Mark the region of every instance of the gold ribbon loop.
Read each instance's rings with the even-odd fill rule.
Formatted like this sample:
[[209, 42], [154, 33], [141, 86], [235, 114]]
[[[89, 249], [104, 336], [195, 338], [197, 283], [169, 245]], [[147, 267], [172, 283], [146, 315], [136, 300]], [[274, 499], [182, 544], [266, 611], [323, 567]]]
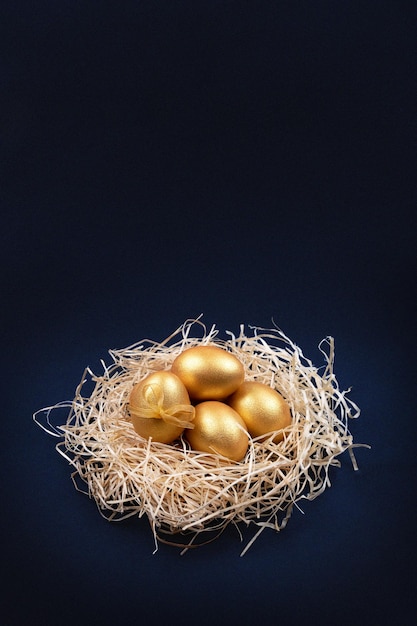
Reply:
[[130, 405], [129, 409], [131, 414], [135, 415], [142, 418], [158, 418], [162, 419], [167, 423], [183, 428], [194, 428], [192, 421], [196, 412], [192, 405], [182, 404], [174, 404], [166, 409], [164, 407], [164, 393], [162, 388], [159, 384], [152, 383], [143, 387], [141, 395], [141, 402], [139, 407]]

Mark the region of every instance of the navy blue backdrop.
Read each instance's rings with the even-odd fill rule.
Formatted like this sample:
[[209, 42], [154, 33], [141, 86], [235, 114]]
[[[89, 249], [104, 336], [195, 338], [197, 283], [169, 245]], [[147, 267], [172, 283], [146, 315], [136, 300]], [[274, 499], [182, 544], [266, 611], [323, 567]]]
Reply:
[[[3, 403], [1, 423], [3, 580], [0, 622], [6, 626], [28, 625], [145, 623], [256, 624], [412, 624], [416, 618], [417, 573], [412, 554], [416, 546], [415, 380], [416, 318], [416, 10], [413, 2], [162, 1], [90, 2], [1, 2], [1, 236]], [[347, 454], [331, 475], [333, 487], [292, 517], [284, 533], [264, 532], [243, 559], [238, 534], [228, 530], [217, 542], [181, 557], [175, 548], [162, 545], [154, 556], [152, 534], [145, 519], [112, 525], [101, 518], [93, 502], [73, 489], [70, 468], [54, 449], [55, 442], [31, 421], [34, 410], [72, 397], [86, 365], [97, 371], [109, 348], [121, 348], [147, 337], [161, 341], [187, 319], [202, 314], [207, 325], [238, 332], [240, 323], [270, 327], [272, 318], [318, 366], [323, 363], [317, 345], [327, 334], [336, 338], [335, 372], [342, 388], [353, 387], [350, 396], [361, 408], [361, 417], [350, 425], [356, 442], [373, 446], [356, 452], [360, 470], [354, 473]]]

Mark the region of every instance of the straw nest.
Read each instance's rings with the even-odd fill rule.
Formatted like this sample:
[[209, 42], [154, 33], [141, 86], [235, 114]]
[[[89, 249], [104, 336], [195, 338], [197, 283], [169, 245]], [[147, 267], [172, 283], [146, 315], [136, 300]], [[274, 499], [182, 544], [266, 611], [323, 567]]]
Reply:
[[[297, 502], [302, 499], [313, 500], [330, 485], [329, 467], [341, 465], [338, 456], [348, 449], [356, 470], [353, 439], [348, 428], [348, 420], [359, 416], [359, 409], [340, 388], [333, 372], [334, 340], [329, 336], [318, 345], [326, 363], [320, 368], [315, 367], [281, 330], [249, 327], [250, 337], [242, 325], [238, 336], [226, 331], [227, 340], [220, 340], [215, 325], [208, 331], [198, 318], [187, 321], [162, 343], [144, 340], [125, 349], [108, 351], [113, 361], [109, 367], [102, 361], [103, 373], [97, 376], [87, 367], [73, 400], [42, 409], [34, 415], [35, 421], [50, 434], [60, 438], [56, 449], [74, 467], [73, 480], [76, 487], [94, 499], [102, 515], [110, 520], [120, 520], [131, 516], [148, 517], [155, 539], [155, 551], [159, 541], [190, 547], [214, 538], [230, 524], [239, 527], [254, 525], [255, 532], [242, 554], [246, 551], [263, 529], [270, 528], [277, 530], [284, 528]], [[233, 353], [244, 365], [246, 379], [265, 383], [276, 389], [288, 401], [292, 415], [292, 425], [286, 428], [283, 442], [273, 443], [274, 433], [266, 440], [250, 439], [248, 452], [242, 462], [232, 462], [217, 455], [192, 451], [183, 438], [172, 444], [163, 444], [141, 438], [134, 430], [127, 411], [127, 402], [132, 386], [152, 372], [169, 369], [175, 357], [190, 346], [216, 344]], [[66, 424], [53, 426], [50, 414], [57, 409], [69, 409]], [[193, 337], [191, 331], [197, 328], [200, 337]], [[91, 386], [91, 393], [85, 394], [85, 386]]]

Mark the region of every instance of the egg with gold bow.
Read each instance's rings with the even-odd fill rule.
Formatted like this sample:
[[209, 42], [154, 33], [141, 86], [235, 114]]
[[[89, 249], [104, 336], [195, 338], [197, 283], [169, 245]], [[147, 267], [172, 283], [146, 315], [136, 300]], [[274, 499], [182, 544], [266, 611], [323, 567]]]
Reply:
[[218, 346], [210, 345], [192, 347], [185, 350], [176, 357], [171, 366], [171, 371], [179, 377], [184, 384], [192, 400], [198, 401], [215, 400], [222, 400], [231, 394], [240, 386], [244, 379], [244, 367], [237, 357], [228, 351]]
[[151, 437], [153, 441], [164, 443], [171, 443], [179, 437], [185, 428], [193, 428], [194, 408], [191, 404], [187, 389], [178, 377], [170, 371], [158, 371], [149, 375], [133, 387], [129, 398], [128, 409], [135, 431], [142, 437], [146, 439]]
[[291, 425], [292, 419], [289, 405], [280, 393], [274, 389], [263, 383], [255, 381], [245, 381], [228, 399], [228, 403], [241, 417], [246, 425], [248, 431], [253, 438], [266, 435], [275, 431], [279, 431], [272, 440], [276, 442], [282, 441], [284, 436], [282, 430]]

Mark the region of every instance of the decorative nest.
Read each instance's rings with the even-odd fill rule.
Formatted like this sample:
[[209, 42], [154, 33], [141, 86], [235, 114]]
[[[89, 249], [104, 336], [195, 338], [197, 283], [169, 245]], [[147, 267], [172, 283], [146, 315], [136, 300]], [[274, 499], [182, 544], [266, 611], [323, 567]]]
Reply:
[[[73, 480], [76, 487], [94, 499], [102, 515], [110, 520], [147, 516], [155, 539], [155, 552], [160, 541], [189, 548], [216, 537], [230, 524], [238, 527], [255, 525], [255, 533], [243, 551], [242, 556], [264, 528], [271, 528], [278, 531], [284, 528], [297, 502], [302, 499], [313, 500], [330, 485], [329, 467], [341, 465], [337, 457], [347, 450], [356, 470], [353, 439], [348, 429], [348, 419], [359, 417], [359, 409], [347, 396], [348, 391], [341, 391], [333, 372], [334, 338], [328, 337], [318, 345], [326, 362], [322, 368], [315, 367], [295, 344], [278, 329], [250, 328], [251, 336], [247, 336], [243, 325], [238, 336], [226, 331], [227, 340], [220, 340], [214, 325], [209, 332], [198, 319], [187, 321], [162, 343], [144, 340], [125, 349], [108, 351], [113, 361], [109, 367], [102, 361], [103, 375], [96, 375], [87, 367], [72, 402], [63, 402], [35, 413], [34, 419], [45, 431], [63, 440], [56, 446], [59, 453], [74, 467]], [[276, 389], [289, 403], [293, 423], [285, 429], [283, 442], [273, 443], [274, 433], [265, 440], [251, 437], [246, 457], [240, 462], [230, 461], [218, 455], [193, 451], [183, 437], [173, 444], [165, 444], [143, 439], [134, 430], [127, 409], [128, 398], [133, 386], [152, 372], [169, 369], [176, 356], [186, 349], [198, 345], [216, 345], [232, 352], [245, 367], [245, 380], [262, 382]], [[66, 424], [55, 427], [51, 421], [51, 412], [58, 408], [70, 409]], [[82, 391], [87, 380], [92, 384], [92, 393], [86, 397]], [[190, 336], [196, 325], [203, 331], [200, 338]]]

